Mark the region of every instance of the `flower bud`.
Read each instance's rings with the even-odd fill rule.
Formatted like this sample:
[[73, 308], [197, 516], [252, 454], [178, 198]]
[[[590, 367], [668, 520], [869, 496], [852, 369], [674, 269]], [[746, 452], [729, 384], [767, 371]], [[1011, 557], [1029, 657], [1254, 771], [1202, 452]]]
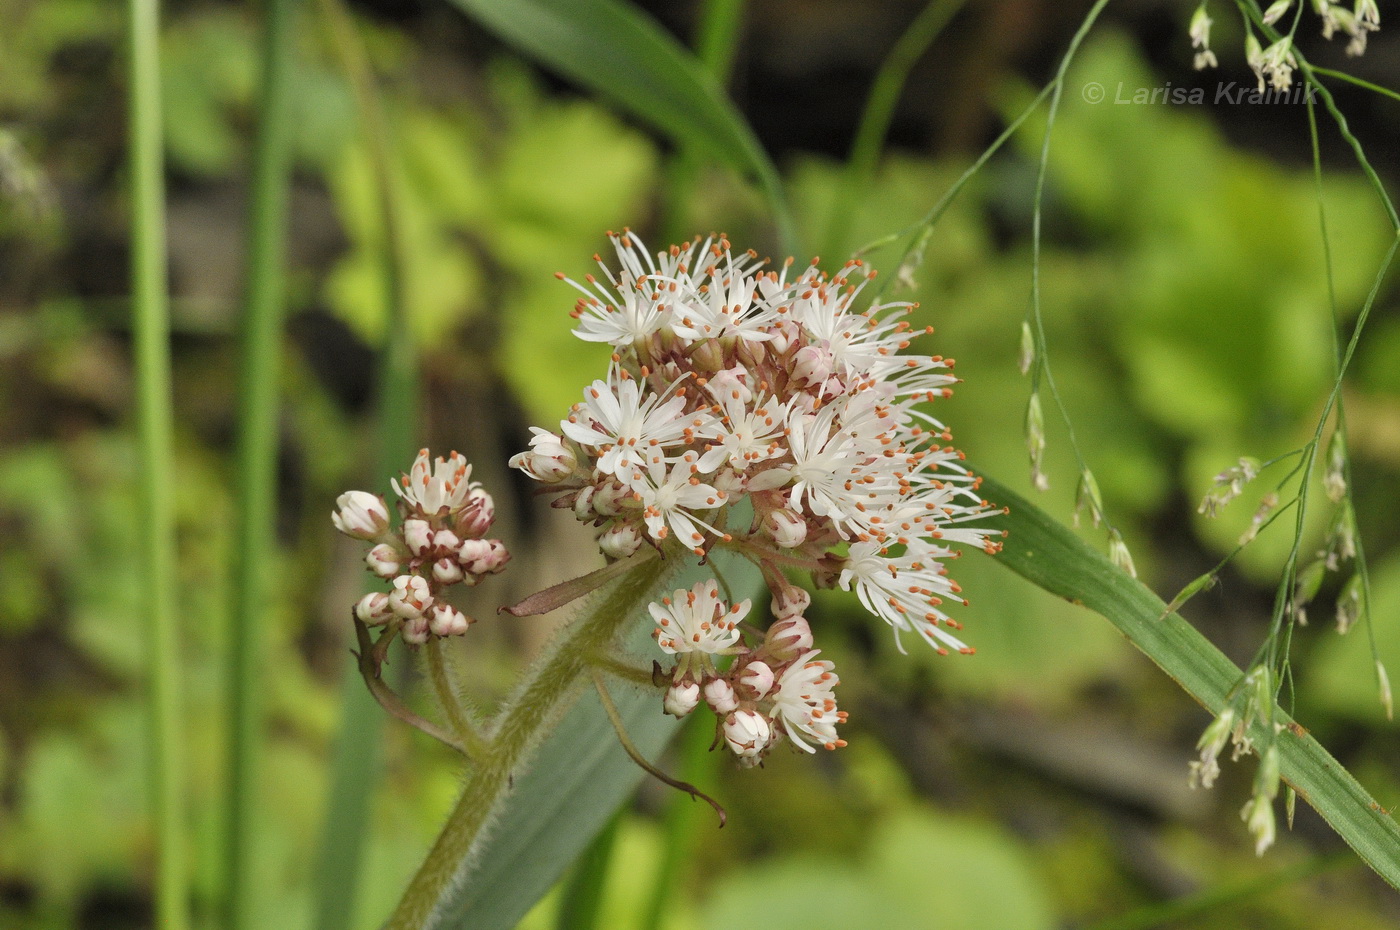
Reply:
[[494, 500], [490, 494], [481, 488], [473, 488], [469, 493], [468, 504], [458, 519], [457, 528], [464, 537], [480, 537], [489, 531], [495, 520]]
[[389, 603], [393, 612], [404, 618], [418, 617], [433, 601], [426, 579], [415, 575], [401, 575], [393, 579], [393, 590], [389, 596]]
[[465, 571], [473, 575], [482, 575], [496, 573], [502, 570], [511, 557], [503, 543], [495, 539], [471, 539], [464, 542], [459, 549], [458, 557]]
[[744, 668], [738, 680], [741, 685], [753, 694], [752, 700], [762, 699], [772, 689], [775, 677], [771, 667], [765, 662], [755, 660], [748, 663]]
[[383, 592], [376, 592], [365, 595], [354, 607], [355, 616], [367, 626], [376, 626], [386, 624], [393, 614], [388, 595]]
[[532, 427], [531, 450], [514, 455], [509, 461], [510, 467], [522, 470], [536, 480], [546, 484], [558, 483], [573, 473], [577, 463], [576, 458], [560, 436], [539, 428]]
[[432, 571], [435, 580], [444, 585], [451, 585], [462, 581], [464, 577], [464, 572], [459, 562], [454, 557], [445, 557], [434, 563]]
[[723, 726], [723, 733], [727, 745], [741, 760], [754, 758], [760, 755], [772, 740], [772, 729], [770, 721], [762, 715], [754, 711], [737, 711], [726, 716]]
[[377, 575], [383, 578], [392, 578], [400, 571], [402, 560], [402, 554], [393, 546], [389, 544], [379, 544], [372, 548], [366, 555], [365, 560], [368, 568]]
[[592, 504], [592, 500], [597, 488], [588, 485], [580, 490], [574, 500], [573, 509], [576, 517], [581, 521], [588, 521], [594, 518], [595, 512]]
[[738, 707], [738, 701], [732, 686], [726, 679], [716, 678], [707, 683], [704, 688], [705, 700], [717, 714], [722, 715], [734, 710]]
[[768, 329], [774, 336], [765, 344], [768, 351], [776, 355], [785, 354], [801, 337], [801, 330], [799, 325], [791, 319], [783, 319]]
[[643, 541], [643, 535], [639, 527], [633, 523], [614, 523], [601, 534], [598, 541], [599, 548], [608, 557], [614, 559], [626, 558], [638, 550]]
[[439, 601], [431, 607], [426, 614], [431, 634], [441, 637], [461, 635], [467, 631], [470, 622], [465, 615], [454, 607]]
[[775, 619], [784, 620], [804, 615], [806, 610], [811, 605], [811, 595], [804, 589], [789, 585], [775, 592], [770, 604], [771, 611]]
[[440, 551], [452, 552], [458, 549], [461, 543], [458, 535], [450, 530], [440, 530], [433, 535], [432, 540], [432, 546], [435, 550]]
[[672, 684], [665, 693], [664, 702], [664, 709], [666, 713], [679, 718], [687, 715], [698, 706], [700, 694], [700, 686], [693, 681], [683, 681]]
[[794, 381], [810, 385], [822, 385], [831, 376], [834, 362], [830, 352], [824, 347], [809, 345], [800, 349], [795, 353], [792, 363], [792, 374]]
[[633, 491], [616, 480], [596, 489], [591, 502], [594, 511], [598, 514], [604, 516], [614, 516], [622, 511], [624, 503], [633, 499]]
[[791, 549], [800, 546], [806, 539], [808, 528], [807, 520], [791, 509], [785, 508], [768, 512], [763, 524], [765, 530], [780, 548]]
[[403, 640], [410, 645], [422, 645], [427, 642], [430, 630], [427, 618], [420, 615], [406, 619], [401, 629]]
[[410, 551], [416, 556], [421, 556], [432, 547], [433, 537], [433, 530], [427, 521], [420, 519], [409, 519], [404, 521], [402, 529], [404, 539]]
[[767, 631], [762, 652], [780, 662], [790, 662], [813, 649], [813, 637], [809, 625], [803, 616], [797, 615], [774, 623]]
[[381, 536], [389, 527], [389, 514], [383, 499], [376, 495], [360, 491], [348, 491], [337, 498], [337, 511], [332, 514], [332, 521], [338, 531], [354, 538], [371, 541]]

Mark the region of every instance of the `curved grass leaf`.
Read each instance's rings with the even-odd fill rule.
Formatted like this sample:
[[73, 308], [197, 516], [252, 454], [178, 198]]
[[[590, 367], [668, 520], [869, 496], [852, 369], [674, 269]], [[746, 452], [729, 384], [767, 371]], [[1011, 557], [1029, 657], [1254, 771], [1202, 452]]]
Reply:
[[706, 153], [721, 163], [756, 178], [762, 188], [777, 223], [783, 247], [790, 252], [796, 248], [795, 233], [778, 174], [748, 126], [717, 83], [685, 47], [637, 9], [615, 0], [450, 0], [500, 38], [550, 68], [613, 101], [619, 107], [648, 122], [689, 149]]
[[[1113, 566], [1109, 560], [1036, 506], [993, 480], [984, 479], [982, 493], [1011, 511], [990, 522], [1009, 532], [997, 561], [1043, 589], [1101, 614], [1210, 712], [1217, 713], [1224, 707], [1226, 696], [1244, 673], [1226, 656], [1140, 582]], [[1279, 735], [1282, 775], [1380, 877], [1400, 889], [1400, 827], [1355, 780], [1349, 772], [1280, 708], [1274, 712], [1285, 728]]]

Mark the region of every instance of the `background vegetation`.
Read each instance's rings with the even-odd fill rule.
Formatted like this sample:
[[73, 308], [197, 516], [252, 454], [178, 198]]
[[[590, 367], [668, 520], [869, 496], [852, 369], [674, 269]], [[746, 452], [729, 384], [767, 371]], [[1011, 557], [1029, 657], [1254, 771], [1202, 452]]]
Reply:
[[[748, 182], [662, 140], [606, 103], [519, 58], [447, 3], [350, 4], [384, 102], [400, 242], [386, 241], [373, 153], [322, 4], [296, 19], [287, 323], [279, 344], [275, 534], [264, 581], [274, 596], [253, 663], [262, 708], [249, 925], [378, 927], [427, 847], [459, 784], [450, 753], [354, 701], [346, 610], [363, 584], [354, 546], [329, 531], [333, 498], [349, 486], [388, 491], [374, 457], [373, 396], [384, 380], [386, 251], [397, 246], [421, 382], [411, 443], [466, 452], [495, 496], [516, 561], [463, 605], [478, 614], [591, 566], [587, 533], [536, 501], [503, 461], [525, 444], [527, 425], [553, 422], [606, 358], [568, 335], [571, 293], [552, 273], [586, 274], [608, 228], [634, 227], [649, 244], [714, 228], [766, 254], [782, 255], [774, 221]], [[650, 783], [611, 829], [611, 865], [600, 879], [599, 926], [689, 928], [729, 921], [780, 927], [1392, 927], [1400, 904], [1305, 807], [1273, 852], [1256, 860], [1238, 815], [1251, 771], [1230, 769], [1211, 793], [1186, 788], [1186, 763], [1207, 717], [1099, 618], [1035, 590], [978, 554], [954, 566], [973, 604], [964, 617], [976, 658], [905, 654], [845, 596], [820, 599], [821, 638], [842, 671], [850, 748], [740, 773], [705, 751], [709, 734], [689, 728], [667, 762], [730, 808], [730, 827]], [[101, 0], [4, 0], [0, 10], [0, 638], [0, 924], [21, 929], [143, 927], [152, 923], [154, 823], [148, 808], [130, 310], [124, 9]], [[1041, 267], [1043, 310], [1054, 369], [1083, 450], [1147, 583], [1168, 596], [1231, 551], [1259, 495], [1208, 521], [1194, 511], [1212, 476], [1244, 453], [1267, 459], [1306, 440], [1332, 379], [1331, 319], [1305, 107], [1115, 105], [1115, 89], [1252, 80], [1222, 22], [1220, 73], [1191, 73], [1185, 7], [1127, 1], [1110, 7], [1070, 71], [1049, 157]], [[180, 698], [197, 926], [217, 926], [228, 841], [226, 735], [239, 355], [250, 175], [259, 105], [260, 12], [246, 4], [190, 1], [168, 5], [161, 38], [174, 372]], [[733, 55], [732, 94], [781, 171], [795, 215], [799, 254], [835, 258], [917, 220], [1050, 75], [1083, 9], [1024, 0], [967, 4], [914, 67], [874, 174], [853, 179], [844, 166], [868, 85], [920, 5], [783, 2], [747, 5], [732, 44], [719, 39], [711, 62]], [[978, 174], [936, 229], [916, 278], [920, 317], [965, 379], [946, 416], [978, 467], [1023, 490], [1025, 386], [1015, 364], [1030, 285], [1030, 227], [1043, 116]], [[1346, 389], [1360, 529], [1370, 554], [1376, 639], [1382, 658], [1400, 669], [1400, 312], [1384, 290]], [[1400, 798], [1400, 751], [1377, 697], [1365, 633], [1332, 631], [1333, 576], [1296, 639], [1297, 715], [1387, 806]], [[1323, 129], [1324, 182], [1338, 307], [1353, 316], [1390, 241], [1386, 217], [1340, 141]], [[1238, 662], [1262, 640], [1288, 537], [1267, 532], [1186, 614]], [[381, 743], [359, 876], [319, 867], [343, 809], [328, 802], [341, 728]], [[493, 619], [474, 628], [457, 657], [476, 702], [496, 702], [554, 621]], [[1396, 164], [1395, 103], [1338, 93], [1380, 170]], [[1052, 426], [1045, 507], [1069, 520], [1078, 470], [1063, 432]], [[1351, 70], [1387, 87], [1400, 85], [1397, 47], [1383, 31]], [[689, 43], [698, 29], [695, 5], [653, 5], [665, 26]], [[526, 921], [550, 927], [560, 906], [581, 927], [577, 894], [550, 897]], [[1092, 80], [1109, 91], [1097, 106], [1079, 93]], [[891, 250], [870, 259], [892, 277], [899, 257]], [[413, 663], [394, 657], [411, 692]]]

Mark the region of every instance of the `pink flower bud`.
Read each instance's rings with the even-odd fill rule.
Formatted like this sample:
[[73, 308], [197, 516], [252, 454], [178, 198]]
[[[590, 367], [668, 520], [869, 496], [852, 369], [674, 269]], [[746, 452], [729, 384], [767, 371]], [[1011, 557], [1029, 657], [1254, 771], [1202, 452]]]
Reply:
[[440, 530], [433, 535], [432, 540], [432, 548], [439, 552], [454, 552], [459, 548], [461, 541], [457, 535], [450, 530]]
[[433, 602], [426, 579], [415, 575], [401, 575], [393, 579], [393, 590], [388, 597], [392, 611], [402, 617], [411, 618], [419, 616]]
[[755, 660], [748, 663], [739, 677], [739, 684], [753, 693], [752, 700], [758, 700], [765, 696], [773, 687], [775, 676], [770, 666], [764, 662]]
[[633, 491], [618, 482], [614, 481], [596, 490], [592, 500], [593, 511], [604, 516], [615, 516], [622, 510], [624, 503], [633, 499]]
[[615, 523], [607, 528], [599, 537], [598, 544], [601, 551], [610, 558], [615, 559], [627, 558], [638, 550], [643, 541], [643, 533], [637, 525], [632, 523]]
[[469, 539], [462, 543], [458, 556], [464, 570], [471, 575], [484, 575], [501, 571], [509, 560], [510, 556], [503, 543], [494, 539]]
[[455, 584], [462, 581], [464, 577], [463, 569], [458, 561], [452, 557], [445, 557], [435, 562], [432, 569], [434, 578], [440, 583], [446, 585]]
[[348, 491], [337, 498], [337, 511], [332, 514], [332, 521], [337, 530], [351, 537], [364, 540], [378, 539], [389, 527], [389, 514], [383, 499], [376, 495], [360, 491]]
[[592, 501], [597, 489], [591, 485], [581, 489], [574, 500], [573, 509], [576, 517], [581, 521], [589, 521], [595, 516]]
[[369, 569], [377, 575], [383, 578], [392, 578], [399, 572], [402, 561], [402, 554], [393, 546], [389, 544], [381, 544], [374, 547], [367, 553], [365, 560]]
[[766, 633], [763, 651], [774, 659], [780, 662], [790, 662], [807, 653], [813, 648], [813, 639], [810, 627], [804, 617], [799, 615], [775, 622]]
[[411, 553], [416, 556], [421, 556], [432, 547], [433, 531], [430, 525], [427, 521], [419, 519], [409, 519], [404, 521], [402, 529], [404, 539]]
[[464, 537], [479, 537], [488, 532], [495, 519], [494, 501], [490, 494], [481, 488], [473, 488], [469, 495], [469, 503], [459, 519], [458, 528]]
[[448, 604], [437, 602], [425, 614], [432, 634], [441, 637], [465, 634], [470, 623], [467, 617], [460, 611]]
[[683, 681], [672, 684], [665, 693], [664, 702], [664, 709], [666, 713], [679, 718], [687, 715], [698, 706], [700, 694], [700, 686], [693, 681]]
[[811, 595], [804, 589], [789, 585], [774, 594], [770, 604], [771, 611], [775, 619], [782, 620], [803, 616], [811, 603]]
[[772, 740], [772, 729], [770, 721], [762, 715], [754, 711], [737, 711], [727, 716], [722, 727], [725, 740], [730, 749], [742, 760], [755, 758], [763, 752]]
[[738, 707], [738, 701], [733, 688], [728, 681], [722, 678], [716, 678], [707, 683], [704, 688], [704, 695], [706, 701], [716, 713], [722, 715], [734, 710]]
[[769, 329], [774, 338], [766, 342], [766, 347], [769, 352], [778, 355], [784, 355], [801, 337], [801, 328], [796, 322], [790, 319], [783, 319]]
[[401, 629], [402, 636], [405, 642], [411, 645], [422, 645], [426, 643], [430, 632], [429, 623], [426, 617], [418, 616], [406, 619]]
[[393, 614], [388, 595], [382, 592], [375, 592], [366, 595], [357, 602], [354, 611], [357, 618], [367, 626], [376, 626], [386, 624]]
[[791, 549], [800, 546], [806, 539], [808, 528], [807, 520], [792, 509], [785, 508], [768, 513], [763, 524], [765, 530], [780, 548]]
[[800, 349], [795, 353], [792, 364], [792, 371], [794, 380], [811, 384], [823, 384], [831, 376], [833, 369], [833, 359], [829, 351], [819, 346], [808, 345]]

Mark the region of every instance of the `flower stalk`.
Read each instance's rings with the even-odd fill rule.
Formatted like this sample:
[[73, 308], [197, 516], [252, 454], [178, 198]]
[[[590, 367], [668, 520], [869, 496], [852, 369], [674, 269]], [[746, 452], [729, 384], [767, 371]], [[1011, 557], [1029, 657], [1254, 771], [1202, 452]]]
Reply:
[[537, 660], [504, 710], [444, 827], [387, 924], [385, 930], [414, 930], [431, 925], [437, 904], [443, 899], [461, 863], [474, 857], [511, 790], [513, 777], [592, 674], [587, 656], [610, 649], [626, 626], [633, 624], [680, 561], [680, 558], [639, 560], [594, 602], [589, 610], [556, 638], [550, 651]]

